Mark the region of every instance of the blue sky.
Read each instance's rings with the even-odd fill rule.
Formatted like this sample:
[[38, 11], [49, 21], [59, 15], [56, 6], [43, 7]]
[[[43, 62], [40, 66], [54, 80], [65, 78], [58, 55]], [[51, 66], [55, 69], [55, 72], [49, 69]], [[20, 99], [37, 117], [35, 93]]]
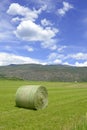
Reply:
[[48, 64], [60, 64], [78, 66], [87, 66], [87, 1], [77, 0], [36, 0], [38, 1], [32, 0], [4, 0], [0, 2], [0, 65], [19, 64], [26, 64], [30, 63], [43, 64], [43, 65]]

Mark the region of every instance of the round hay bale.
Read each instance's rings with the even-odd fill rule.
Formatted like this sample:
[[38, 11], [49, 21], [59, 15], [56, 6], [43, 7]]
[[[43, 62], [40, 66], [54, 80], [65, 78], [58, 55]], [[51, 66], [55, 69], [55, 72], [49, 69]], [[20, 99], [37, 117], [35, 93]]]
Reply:
[[18, 89], [16, 93], [16, 106], [30, 109], [36, 109], [36, 110], [45, 108], [48, 104], [48, 94], [46, 88], [42, 86], [38, 85], [29, 85], [27, 86], [23, 86], [19, 88]]

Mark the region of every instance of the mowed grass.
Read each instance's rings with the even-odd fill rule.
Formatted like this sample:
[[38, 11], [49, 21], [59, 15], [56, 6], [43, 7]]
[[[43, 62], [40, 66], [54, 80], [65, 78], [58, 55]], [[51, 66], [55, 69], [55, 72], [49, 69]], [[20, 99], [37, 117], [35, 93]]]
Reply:
[[[0, 80], [0, 130], [87, 130], [87, 83], [73, 83], [55, 82], [40, 82], [18, 81], [4, 80]], [[42, 85], [46, 87], [48, 91], [48, 98], [49, 102], [48, 107], [42, 110], [32, 110], [21, 108], [16, 107], [15, 104], [15, 94], [17, 90], [20, 86], [27, 85], [31, 85], [33, 84], [38, 84]]]

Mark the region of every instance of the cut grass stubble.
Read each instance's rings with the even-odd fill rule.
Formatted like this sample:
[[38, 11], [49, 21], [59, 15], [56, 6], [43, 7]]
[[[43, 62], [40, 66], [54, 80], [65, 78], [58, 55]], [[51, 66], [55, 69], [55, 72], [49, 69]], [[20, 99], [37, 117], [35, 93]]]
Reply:
[[[0, 129], [3, 130], [20, 130], [18, 129], [25, 130], [87, 130], [87, 83], [77, 83], [51, 82], [37, 82], [19, 81], [15, 81], [5, 80], [4, 83], [2, 79], [0, 82]], [[15, 107], [15, 94], [18, 88], [23, 85], [31, 85], [33, 84], [39, 85], [37, 84], [39, 84], [46, 87], [48, 91], [48, 100], [49, 102], [48, 107], [42, 110], [35, 111], [22, 108], [19, 108]]]

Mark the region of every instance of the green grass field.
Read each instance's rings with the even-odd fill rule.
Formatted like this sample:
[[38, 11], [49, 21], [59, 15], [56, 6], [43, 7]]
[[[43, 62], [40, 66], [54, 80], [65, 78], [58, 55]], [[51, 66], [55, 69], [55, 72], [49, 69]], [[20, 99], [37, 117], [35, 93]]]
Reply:
[[[21, 81], [1, 80], [0, 81], [0, 130], [87, 130], [87, 83], [77, 83], [51, 82], [37, 82]], [[16, 107], [15, 104], [15, 94], [18, 88], [23, 85], [29, 85], [32, 84], [38, 84], [42, 85], [46, 87], [48, 91], [48, 98], [49, 102], [48, 107], [42, 110], [32, 110], [21, 108]]]

